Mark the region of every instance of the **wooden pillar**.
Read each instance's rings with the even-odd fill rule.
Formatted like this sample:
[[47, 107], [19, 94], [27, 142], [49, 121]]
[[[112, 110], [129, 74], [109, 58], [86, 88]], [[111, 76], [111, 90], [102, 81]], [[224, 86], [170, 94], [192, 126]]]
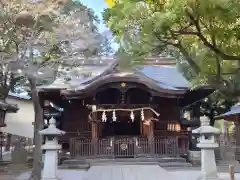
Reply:
[[97, 117], [97, 113], [93, 111], [96, 111], [97, 108], [96, 105], [93, 105], [92, 108], [92, 112], [93, 112], [92, 116], [92, 120], [91, 124], [92, 128], [92, 139], [97, 139], [99, 136], [98, 130], [99, 128], [98, 129]]
[[154, 137], [154, 123], [155, 122], [151, 121], [149, 123], [149, 132], [148, 136], [150, 136]]
[[152, 121], [150, 121], [149, 124], [148, 140], [150, 151], [150, 156], [154, 156], [155, 149], [154, 138], [154, 122]]
[[[97, 154], [98, 148], [97, 150], [98, 146], [98, 141], [99, 135], [98, 131], [99, 133], [98, 128], [99, 130], [97, 120], [97, 116], [96, 111], [94, 114], [93, 112], [91, 127], [92, 125], [92, 141], [93, 151], [93, 155], [96, 156]], [[95, 111], [96, 110], [96, 106], [94, 104], [92, 107], [92, 111]]]
[[144, 121], [140, 120], [140, 135], [143, 136], [144, 136], [143, 129], [144, 123], [143, 125]]
[[92, 139], [94, 139], [98, 138], [98, 126], [97, 122], [93, 121], [92, 124]]
[[153, 115], [152, 111], [147, 111], [146, 115], [146, 119], [148, 120], [146, 123], [146, 134], [148, 139], [149, 151], [149, 155], [152, 156], [153, 156], [155, 151], [154, 138], [154, 122], [150, 119], [154, 116]]

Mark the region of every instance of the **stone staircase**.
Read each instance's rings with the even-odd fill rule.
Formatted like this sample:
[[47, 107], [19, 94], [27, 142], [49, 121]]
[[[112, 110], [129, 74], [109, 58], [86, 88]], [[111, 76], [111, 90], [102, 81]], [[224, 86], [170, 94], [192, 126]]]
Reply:
[[179, 167], [180, 168], [186, 167], [190, 167], [193, 165], [189, 163], [183, 158], [177, 158], [165, 157], [159, 158], [161, 157], [153, 158], [149, 158], [151, 157], [147, 158], [127, 158], [107, 159], [102, 159], [98, 158], [92, 159], [84, 159], [80, 160], [72, 159], [65, 160], [59, 167], [59, 169], [87, 169], [91, 167], [92, 166], [99, 166], [118, 165], [158, 165], [164, 168], [165, 167], [171, 167], [175, 168]]

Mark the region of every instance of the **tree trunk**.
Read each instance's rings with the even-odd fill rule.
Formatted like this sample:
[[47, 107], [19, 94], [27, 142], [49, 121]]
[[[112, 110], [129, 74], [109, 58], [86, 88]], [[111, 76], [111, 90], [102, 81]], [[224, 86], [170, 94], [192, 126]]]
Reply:
[[41, 179], [42, 161], [42, 152], [41, 148], [42, 144], [42, 137], [39, 133], [39, 131], [43, 129], [43, 111], [39, 101], [38, 94], [36, 87], [36, 79], [34, 78], [28, 78], [29, 81], [31, 86], [32, 99], [35, 113], [34, 132], [34, 143], [35, 147], [34, 149], [33, 164], [33, 168], [30, 179], [33, 180], [39, 180]]
[[211, 108], [209, 117], [210, 123], [209, 122], [210, 126], [214, 126], [215, 122], [214, 116], [214, 112]]
[[213, 118], [211, 115], [210, 120], [210, 126], [214, 126], [215, 122], [214, 116]]

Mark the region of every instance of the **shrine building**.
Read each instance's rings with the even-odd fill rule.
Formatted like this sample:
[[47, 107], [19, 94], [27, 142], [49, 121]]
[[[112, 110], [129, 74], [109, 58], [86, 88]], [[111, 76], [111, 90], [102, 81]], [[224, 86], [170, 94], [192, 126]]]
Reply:
[[[130, 157], [171, 156], [176, 157], [184, 154], [188, 151], [189, 143], [187, 128], [195, 125], [199, 123], [200, 111], [200, 101], [214, 91], [210, 88], [202, 87], [192, 90], [190, 84], [177, 69], [175, 60], [162, 57], [157, 58], [148, 58], [148, 64], [137, 69], [133, 72], [124, 72], [118, 68], [118, 63], [112, 59], [91, 59], [86, 62], [81, 70], [83, 72], [93, 72], [88, 74], [59, 78], [51, 84], [39, 87], [39, 97], [44, 111], [44, 115], [46, 123], [52, 116], [56, 119], [58, 128], [66, 132], [66, 135], [60, 138], [64, 151], [70, 152], [71, 157], [75, 159], [82, 158], [93, 158], [97, 157], [106, 158]], [[186, 109], [190, 109], [191, 115], [190, 120], [183, 120], [183, 114]]]

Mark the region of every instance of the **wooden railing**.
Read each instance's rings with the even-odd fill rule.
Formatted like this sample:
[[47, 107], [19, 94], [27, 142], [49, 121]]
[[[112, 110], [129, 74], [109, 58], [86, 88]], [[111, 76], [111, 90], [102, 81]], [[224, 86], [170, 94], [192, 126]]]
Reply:
[[103, 157], [108, 158], [127, 157], [133, 157], [160, 156], [177, 157], [187, 153], [188, 147], [188, 137], [155, 137], [151, 139], [144, 137], [108, 137], [110, 138], [94, 139], [71, 138], [70, 145], [70, 153], [73, 158], [80, 158]]

